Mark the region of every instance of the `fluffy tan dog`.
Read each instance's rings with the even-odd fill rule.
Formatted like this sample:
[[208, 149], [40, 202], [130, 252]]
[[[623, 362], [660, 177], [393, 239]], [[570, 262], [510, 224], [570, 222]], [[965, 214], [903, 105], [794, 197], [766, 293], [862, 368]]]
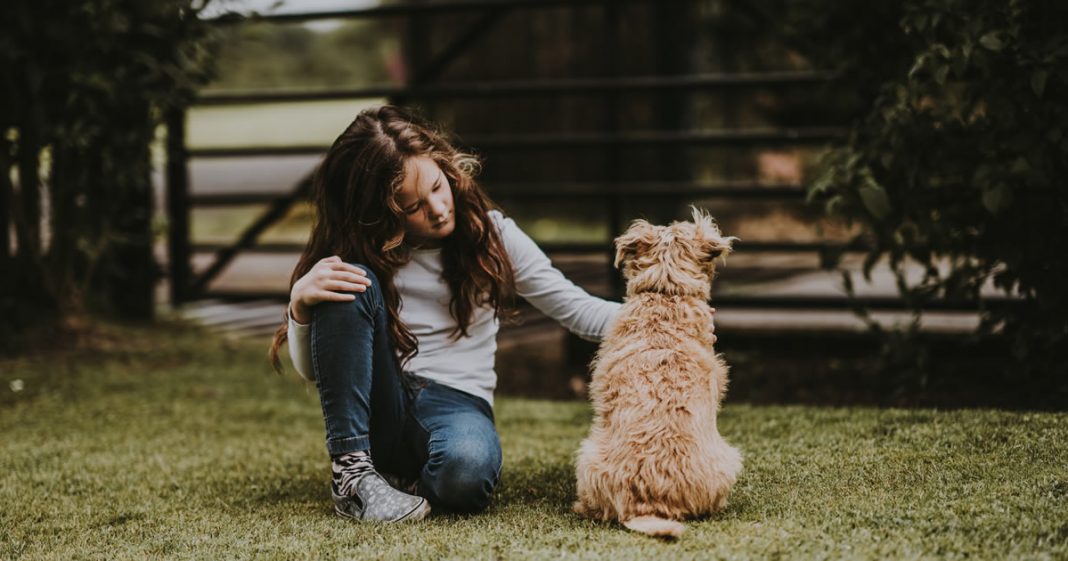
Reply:
[[616, 267], [621, 267], [628, 286], [620, 315], [604, 340], [594, 360], [590, 391], [595, 413], [590, 436], [582, 443], [577, 456], [577, 500], [573, 509], [582, 516], [603, 520], [617, 519], [629, 529], [660, 537], [679, 537], [685, 527], [678, 521], [725, 508], [729, 490], [742, 466], [741, 454], [721, 437], [717, 429], [717, 411], [726, 391], [728, 367], [713, 350], [712, 313], [708, 304], [716, 258], [728, 254], [733, 238], [723, 237], [709, 216], [694, 208], [692, 222], [679, 222], [660, 227], [638, 219], [616, 242]]

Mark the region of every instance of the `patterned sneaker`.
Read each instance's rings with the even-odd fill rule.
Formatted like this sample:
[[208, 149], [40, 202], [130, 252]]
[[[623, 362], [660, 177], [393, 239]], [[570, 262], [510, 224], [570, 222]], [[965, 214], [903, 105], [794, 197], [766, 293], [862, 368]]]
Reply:
[[430, 511], [430, 505], [424, 498], [410, 495], [397, 490], [390, 486], [382, 476], [374, 470], [356, 474], [347, 480], [343, 477], [340, 485], [336, 482], [332, 483], [331, 490], [336, 512], [339, 516], [359, 520], [371, 520], [385, 522], [413, 521], [423, 519]]

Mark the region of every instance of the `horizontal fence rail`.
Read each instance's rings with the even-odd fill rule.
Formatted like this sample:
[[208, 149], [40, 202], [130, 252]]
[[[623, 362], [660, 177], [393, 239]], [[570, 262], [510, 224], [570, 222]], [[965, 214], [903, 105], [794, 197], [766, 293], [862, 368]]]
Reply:
[[[823, 251], [867, 251], [868, 246], [856, 243], [804, 242], [750, 242], [738, 241], [733, 244], [734, 253], [750, 251], [755, 252], [781, 252], [785, 253]], [[608, 242], [543, 242], [537, 244], [546, 253], [605, 253], [613, 246]], [[262, 243], [245, 247], [241, 251], [252, 253], [281, 254], [301, 253], [304, 249], [305, 243]], [[218, 252], [226, 250], [232, 244], [214, 243], [198, 243], [192, 245], [193, 251], [199, 253]]]
[[[763, 88], [811, 87], [830, 82], [830, 74], [818, 70], [750, 73], [714, 73], [680, 76], [601, 77], [539, 81], [531, 80], [433, 84], [431, 79], [418, 79], [409, 84], [309, 90], [223, 91], [201, 93], [193, 106], [228, 106], [383, 98], [393, 100], [507, 99], [524, 96], [619, 95], [727, 91]], [[650, 147], [764, 147], [822, 145], [845, 137], [844, 129], [833, 127], [759, 128], [682, 131], [607, 131], [510, 134], [469, 134], [458, 138], [457, 145], [475, 151], [586, 149], [619, 149]], [[529, 201], [571, 199], [609, 201], [612, 209], [627, 201], [706, 199], [803, 201], [806, 195], [803, 185], [789, 183], [763, 184], [754, 181], [708, 182], [599, 182], [487, 183], [487, 189], [494, 198]], [[266, 211], [233, 242], [187, 244], [188, 252], [215, 254], [215, 261], [194, 278], [190, 292], [200, 297], [219, 297], [233, 300], [270, 299], [284, 300], [289, 296], [280, 290], [255, 292], [212, 290], [208, 284], [242, 252], [261, 254], [292, 254], [302, 252], [304, 243], [258, 243], [258, 238], [294, 204], [307, 200], [309, 180], [306, 176], [296, 189], [286, 192], [220, 192], [186, 194], [189, 206], [216, 207], [263, 204]], [[271, 14], [242, 17], [231, 13], [214, 21], [223, 26], [243, 22], [296, 23], [328, 19], [362, 19], [437, 15], [468, 12], [482, 15], [469, 32], [464, 32], [442, 56], [447, 61], [470, 45], [470, 40], [513, 9], [570, 8], [606, 8], [612, 10], [623, 4], [650, 4], [653, 0], [442, 0], [434, 2], [389, 4], [356, 9], [294, 14]], [[861, 301], [880, 309], [904, 308], [904, 303], [896, 297], [855, 301], [839, 297], [766, 297], [727, 294], [716, 298], [717, 303], [737, 307], [797, 309], [814, 308], [849, 308]], [[329, 145], [305, 145], [213, 147], [187, 148], [173, 152], [185, 158], [250, 158], [292, 155], [321, 156]], [[822, 254], [868, 250], [866, 245], [853, 242], [736, 242], [736, 252], [818, 252]], [[538, 244], [548, 253], [601, 254], [612, 251], [610, 241]]]
[[275, 23], [300, 23], [328, 19], [364, 19], [458, 13], [474, 11], [479, 12], [497, 9], [524, 9], [570, 7], [574, 8], [641, 3], [651, 3], [656, 0], [443, 0], [421, 3], [396, 3], [356, 9], [299, 13], [258, 14], [245, 16], [235, 13], [226, 14], [210, 20], [218, 25], [229, 25], [259, 21]]
[[[575, 183], [559, 183], [503, 184], [488, 184], [483, 186], [493, 198], [502, 199], [524, 200], [557, 199], [563, 197], [579, 199], [601, 199], [611, 196], [619, 196], [629, 199], [709, 199], [717, 198], [763, 200], [803, 200], [807, 193], [800, 184], [763, 184], [748, 182], [738, 182], [714, 184], [698, 184], [687, 182], [662, 182], [607, 184]], [[192, 195], [190, 200], [194, 205], [204, 207], [221, 207], [269, 203], [277, 199], [291, 196], [288, 192], [252, 192], [205, 193]]]
[[[511, 9], [576, 8], [606, 8], [611, 21], [618, 21], [617, 5], [652, 4], [654, 0], [440, 0], [427, 2], [388, 4], [356, 9], [321, 12], [243, 16], [229, 13], [212, 21], [223, 26], [246, 22], [295, 23], [331, 19], [370, 19], [468, 13], [479, 16], [406, 85], [384, 85], [322, 89], [290, 89], [263, 91], [210, 91], [199, 94], [193, 107], [228, 106], [383, 98], [402, 103], [419, 100], [508, 99], [520, 97], [603, 95], [613, 99], [632, 94], [741, 92], [763, 88], [780, 90], [797, 86], [810, 88], [832, 83], [833, 75], [822, 71], [792, 71], [745, 73], [713, 73], [679, 76], [644, 76], [458, 83], [434, 83], [443, 68]], [[176, 113], [168, 118], [168, 129], [182, 136], [169, 144], [169, 155], [177, 160], [168, 182], [175, 187], [172, 205], [177, 208], [264, 205], [264, 213], [229, 243], [190, 243], [188, 224], [176, 218], [179, 227], [171, 232], [184, 240], [172, 254], [185, 261], [189, 275], [175, 275], [182, 297], [205, 298], [214, 297], [237, 301], [272, 299], [283, 303], [289, 296], [285, 291], [238, 291], [210, 288], [210, 284], [242, 253], [299, 255], [305, 243], [259, 243], [258, 239], [296, 204], [307, 200], [311, 177], [306, 175], [290, 192], [238, 192], [188, 193], [188, 178], [181, 167], [191, 158], [249, 158], [283, 156], [318, 156], [325, 153], [329, 145], [236, 146], [190, 148], [184, 145], [184, 116]], [[687, 131], [558, 132], [515, 134], [470, 134], [461, 136], [456, 145], [475, 151], [598, 149], [618, 150], [647, 147], [702, 147], [735, 148], [825, 145], [846, 138], [845, 128], [826, 126], [822, 127], [737, 128]], [[804, 201], [807, 193], [802, 185], [790, 183], [764, 184], [753, 181], [733, 181], [713, 183], [681, 182], [597, 182], [486, 183], [487, 190], [494, 198], [529, 201], [572, 199], [605, 201], [610, 213], [610, 229], [620, 226], [621, 205], [631, 201], [704, 199]], [[843, 295], [776, 295], [732, 294], [728, 292], [714, 297], [717, 305], [742, 309], [797, 310], [848, 310], [861, 306], [876, 310], [909, 310], [909, 302], [899, 297], [847, 297]], [[856, 241], [791, 242], [793, 241], [736, 241], [735, 253], [818, 253], [823, 264], [827, 256], [869, 251], [872, 246]], [[549, 254], [613, 254], [610, 241], [538, 244]], [[944, 300], [923, 303], [928, 310], [973, 312], [981, 308], [971, 302]], [[190, 255], [214, 253], [214, 261], [192, 276]], [[990, 309], [1013, 304], [1012, 298], [986, 298], [979, 306]]]
[[[896, 297], [859, 297], [854, 299], [832, 296], [775, 296], [720, 294], [713, 297], [713, 301], [717, 307], [740, 309], [758, 309], [763, 308], [789, 310], [845, 310], [860, 306], [873, 310], [892, 311], [903, 311], [911, 309], [903, 299]], [[1019, 300], [1002, 297], [984, 298], [980, 306], [970, 302], [946, 300], [932, 301], [924, 304], [924, 309], [935, 311], [953, 311], [964, 312], [982, 309], [997, 309], [1012, 305]], [[243, 291], [209, 290], [204, 293], [205, 297], [219, 298], [236, 301], [261, 300], [288, 300], [289, 294], [283, 291]]]
[[[685, 132], [664, 132], [578, 133], [516, 134], [471, 135], [457, 143], [463, 146], [497, 150], [520, 149], [551, 149], [631, 147], [682, 145], [729, 147], [773, 146], [786, 145], [819, 145], [844, 138], [845, 130], [838, 128], [814, 127], [791, 129], [731, 129]], [[303, 156], [318, 155], [325, 153], [329, 145], [318, 145], [200, 148], [188, 148], [188, 156], [195, 158], [226, 158], [249, 157]]]
[[341, 89], [258, 91], [220, 91], [203, 93], [196, 99], [196, 105], [206, 106], [304, 102], [392, 97], [411, 99], [487, 98], [500, 97], [620, 93], [635, 93], [733, 88], [785, 87], [823, 83], [830, 79], [830, 75], [822, 72], [793, 71], [778, 72], [723, 74], [704, 74], [685, 76], [656, 76], [535, 81], [490, 82], [404, 86], [377, 86]]

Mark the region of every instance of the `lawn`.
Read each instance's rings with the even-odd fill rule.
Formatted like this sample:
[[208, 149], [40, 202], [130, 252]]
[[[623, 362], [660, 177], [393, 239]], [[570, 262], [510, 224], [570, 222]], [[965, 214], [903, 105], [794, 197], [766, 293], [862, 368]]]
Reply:
[[439, 515], [405, 527], [350, 523], [332, 515], [327, 485], [328, 467], [315, 391], [268, 370], [263, 344], [219, 340], [185, 326], [167, 324], [151, 329], [108, 326], [77, 348], [0, 360], [0, 559], [133, 559], [610, 558], [614, 560], [658, 558], [905, 558], [1065, 559], [1068, 552], [1068, 414], [982, 410], [955, 411], [748, 405], [728, 402], [719, 421], [723, 435], [746, 453], [746, 467], [726, 511], [710, 519], [692, 522], [681, 540], [670, 544], [626, 532], [618, 526], [581, 520], [568, 511], [574, 492], [571, 457], [589, 422], [589, 410], [583, 403], [500, 399], [496, 408], [506, 461], [501, 484], [491, 510], [475, 517]]

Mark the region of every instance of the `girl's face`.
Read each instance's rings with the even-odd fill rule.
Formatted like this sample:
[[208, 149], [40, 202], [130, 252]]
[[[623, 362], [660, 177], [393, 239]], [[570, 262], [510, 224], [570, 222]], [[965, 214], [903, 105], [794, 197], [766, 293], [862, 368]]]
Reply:
[[397, 201], [405, 218], [405, 231], [410, 243], [424, 247], [440, 246], [440, 240], [451, 234], [455, 228], [455, 220], [452, 189], [448, 179], [436, 163], [428, 156], [409, 157], [405, 162], [405, 176], [397, 195]]

